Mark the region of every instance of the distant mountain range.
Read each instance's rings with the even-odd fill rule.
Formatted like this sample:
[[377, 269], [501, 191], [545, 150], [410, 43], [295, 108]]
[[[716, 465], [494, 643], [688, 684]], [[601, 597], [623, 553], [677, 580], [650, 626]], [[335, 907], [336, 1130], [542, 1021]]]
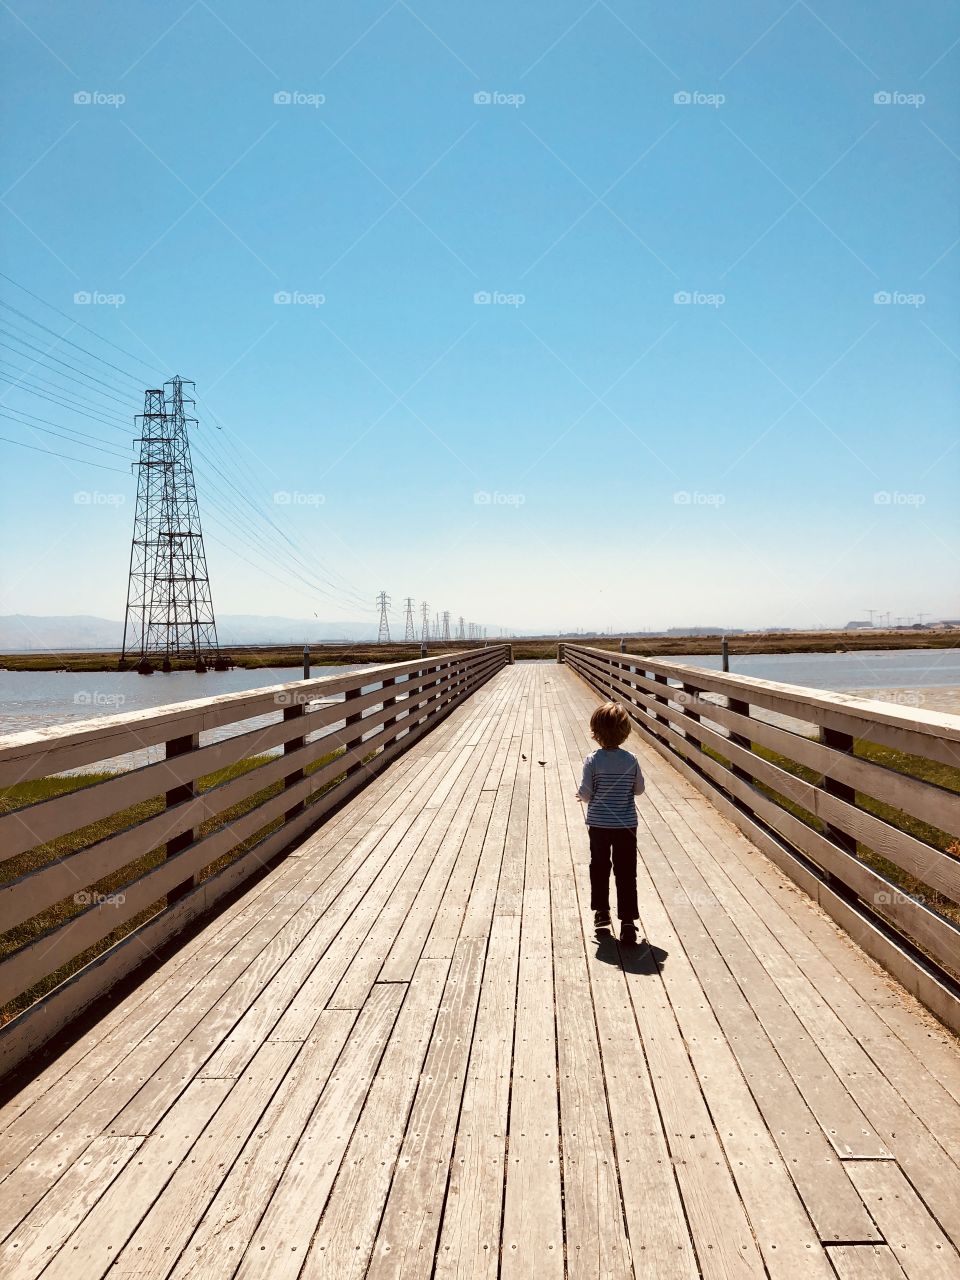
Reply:
[[[40, 650], [69, 651], [90, 649], [95, 650], [121, 648], [123, 633], [123, 622], [88, 615], [56, 616], [0, 615], [0, 651], [17, 652]], [[220, 615], [217, 620], [218, 634], [222, 646], [249, 644], [292, 644], [368, 640], [376, 640], [377, 628], [375, 623], [339, 622], [271, 616], [243, 615]]]

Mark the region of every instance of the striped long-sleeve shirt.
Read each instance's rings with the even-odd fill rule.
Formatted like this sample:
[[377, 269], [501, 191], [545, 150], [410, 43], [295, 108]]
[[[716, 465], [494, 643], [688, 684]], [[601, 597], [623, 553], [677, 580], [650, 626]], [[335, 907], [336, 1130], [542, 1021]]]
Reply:
[[635, 828], [638, 824], [634, 797], [643, 793], [645, 784], [637, 758], [631, 753], [621, 748], [610, 750], [601, 748], [588, 755], [584, 762], [582, 779], [578, 794], [587, 804], [585, 818], [588, 826], [612, 828]]

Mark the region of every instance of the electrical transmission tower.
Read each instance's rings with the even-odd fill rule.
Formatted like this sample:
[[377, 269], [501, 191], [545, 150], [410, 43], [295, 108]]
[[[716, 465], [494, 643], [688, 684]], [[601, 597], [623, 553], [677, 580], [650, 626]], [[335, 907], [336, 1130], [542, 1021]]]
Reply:
[[462, 615], [458, 618], [457, 635], [456, 637], [458, 641], [462, 641], [465, 639], [464, 626], [464, 619]]
[[407, 597], [404, 602], [405, 612], [405, 627], [404, 638], [405, 642], [413, 642], [415, 639], [415, 629], [413, 613], [414, 603], [413, 598]]
[[388, 610], [391, 602], [389, 597], [385, 591], [381, 591], [378, 596], [376, 603], [380, 610], [380, 615], [378, 633], [378, 644], [390, 643], [390, 635], [388, 615]]
[[195, 404], [182, 390], [193, 385], [177, 376], [160, 388], [145, 391], [144, 414], [138, 415], [139, 435], [138, 489], [132, 544], [121, 665], [130, 657], [138, 659], [138, 669], [147, 674], [159, 659], [163, 670], [171, 670], [171, 658], [192, 659], [197, 670], [205, 670], [208, 664], [221, 665], [187, 429], [197, 426], [197, 420], [186, 412]]
[[451, 638], [450, 629], [450, 611], [444, 611], [442, 615], [442, 629], [441, 640], [445, 643], [449, 643]]
[[423, 645], [427, 645], [430, 638], [429, 609], [428, 602], [423, 601], [421, 607], [422, 629], [421, 640]]

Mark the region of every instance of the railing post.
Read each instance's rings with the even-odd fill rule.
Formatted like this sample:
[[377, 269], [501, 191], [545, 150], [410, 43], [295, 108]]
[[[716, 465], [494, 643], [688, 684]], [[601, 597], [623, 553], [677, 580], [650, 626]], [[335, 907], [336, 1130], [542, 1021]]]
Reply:
[[[346, 691], [344, 699], [345, 711], [345, 723], [344, 730], [345, 736], [344, 748], [346, 754], [362, 742], [362, 732], [355, 738], [345, 737], [352, 725], [358, 724], [362, 719], [362, 712], [351, 714], [347, 711], [350, 703], [361, 696], [361, 687], [356, 688]], [[345, 777], [350, 777], [362, 768], [362, 759], [347, 766]]]
[[[301, 700], [292, 705], [284, 706], [283, 717], [284, 722], [300, 719], [304, 716], [304, 704]], [[300, 768], [283, 777], [283, 789], [288, 790], [304, 778], [304, 770]], [[283, 754], [288, 755], [301, 748], [305, 745], [305, 736], [285, 740], [283, 747]], [[300, 801], [284, 812], [284, 822], [289, 821], [304, 810], [304, 802]], [[305, 666], [308, 661], [305, 657]]]
[[[684, 702], [683, 706], [684, 716], [699, 724], [701, 720], [701, 715], [697, 712], [691, 710], [689, 704]], [[682, 686], [683, 692], [687, 697], [695, 700], [699, 690], [684, 681]], [[698, 739], [689, 733], [685, 732], [684, 737], [697, 749], [703, 751], [703, 743]]]
[[[165, 759], [170, 760], [189, 753], [199, 748], [199, 734], [195, 733], [169, 740], [165, 744]], [[195, 779], [169, 790], [165, 794], [165, 807], [169, 809], [198, 795], [198, 783]], [[171, 838], [166, 842], [165, 858], [169, 859], [192, 844], [196, 838], [196, 828], [190, 828]], [[168, 905], [176, 901], [192, 890], [196, 882], [195, 876], [191, 876], [168, 890], [166, 897]]]
[[[654, 672], [654, 681], [659, 685], [668, 686], [668, 679], [664, 674]], [[655, 718], [661, 724], [669, 728], [670, 720], [665, 716], [657, 713]], [[669, 700], [666, 696], [659, 694], [654, 694], [655, 700], [662, 705], [666, 706]]]
[[[727, 706], [728, 710], [746, 717], [750, 715], [749, 703], [742, 700], [733, 698], [727, 695]], [[752, 751], [752, 743], [750, 737], [731, 731], [729, 736], [731, 742], [749, 752]], [[744, 781], [753, 785], [753, 778], [748, 772], [733, 764], [732, 769], [735, 776]], [[736, 802], [744, 807], [748, 807], [741, 801]]]
[[729, 672], [729, 654], [728, 641], [726, 636], [721, 637], [721, 648], [722, 670], [724, 672]]
[[514, 649], [512, 643], [509, 643], [507, 646], [508, 654], [507, 665], [514, 665]]
[[[842, 752], [847, 755], [853, 755], [854, 739], [852, 735], [824, 727], [820, 727], [819, 741], [826, 747]], [[828, 794], [855, 806], [856, 802], [856, 792], [854, 787], [824, 775], [822, 789]], [[827, 837], [845, 851], [853, 856], [857, 856], [857, 841], [855, 837], [825, 821], [824, 832]], [[827, 872], [829, 881], [834, 887], [841, 882]]]
[[[395, 706], [397, 700], [395, 695], [385, 699], [383, 703], [383, 708], [384, 712]], [[396, 677], [391, 677], [383, 680], [383, 687], [384, 691], [395, 686], [396, 682]], [[383, 727], [385, 729], [389, 728], [396, 724], [397, 720], [396, 714], [384, 720]], [[397, 739], [395, 737], [388, 740], [384, 743], [384, 749]]]
[[558, 641], [557, 664], [563, 664], [565, 660], [564, 653], [564, 642]]

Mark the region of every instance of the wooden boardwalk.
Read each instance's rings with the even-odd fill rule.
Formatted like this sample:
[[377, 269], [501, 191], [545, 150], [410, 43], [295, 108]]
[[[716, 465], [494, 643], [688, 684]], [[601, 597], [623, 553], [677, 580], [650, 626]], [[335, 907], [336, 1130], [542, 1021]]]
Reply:
[[668, 764], [634, 739], [649, 781], [639, 824], [641, 926], [651, 945], [622, 956], [614, 940], [595, 941], [589, 907], [584, 820], [574, 793], [595, 695], [563, 665], [506, 667], [272, 871], [199, 931], [0, 1109], [0, 1273], [5, 1277], [369, 1277], [480, 1278], [583, 1277], [821, 1277], [936, 1280], [960, 1275], [960, 1062], [956, 1042]]

